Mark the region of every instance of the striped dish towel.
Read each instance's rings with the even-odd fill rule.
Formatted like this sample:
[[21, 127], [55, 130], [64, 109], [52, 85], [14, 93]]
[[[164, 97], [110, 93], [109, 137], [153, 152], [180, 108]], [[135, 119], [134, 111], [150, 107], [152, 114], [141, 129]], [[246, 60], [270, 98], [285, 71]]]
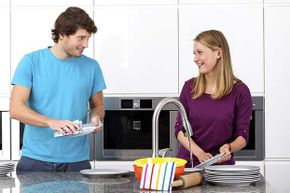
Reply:
[[140, 189], [161, 190], [171, 191], [172, 190], [172, 186], [171, 185], [174, 179], [174, 176], [176, 167], [176, 163], [174, 162], [163, 162], [165, 163], [152, 164], [150, 163], [143, 166], [142, 172], [142, 176], [140, 184]]

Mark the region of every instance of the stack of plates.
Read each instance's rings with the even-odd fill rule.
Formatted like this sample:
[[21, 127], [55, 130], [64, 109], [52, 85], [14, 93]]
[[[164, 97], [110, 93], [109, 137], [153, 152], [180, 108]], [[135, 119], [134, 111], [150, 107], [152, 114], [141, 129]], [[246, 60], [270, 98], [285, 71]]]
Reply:
[[204, 177], [207, 182], [217, 185], [238, 186], [246, 186], [254, 182], [259, 181], [260, 177], [260, 171], [259, 167], [255, 166], [243, 165], [219, 165], [215, 166], [209, 166], [205, 168], [204, 173]]
[[11, 162], [0, 162], [0, 176], [2, 176], [14, 171], [15, 164]]

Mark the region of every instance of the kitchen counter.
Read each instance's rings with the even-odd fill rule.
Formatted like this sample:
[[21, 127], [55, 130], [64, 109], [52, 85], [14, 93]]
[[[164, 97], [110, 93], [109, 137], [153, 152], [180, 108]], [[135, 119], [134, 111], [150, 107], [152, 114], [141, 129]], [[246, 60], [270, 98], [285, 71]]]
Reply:
[[[41, 172], [30, 172], [15, 176], [17, 175], [14, 173], [8, 177], [0, 177], [0, 190], [10, 188], [12, 193], [40, 193], [38, 192], [47, 193], [99, 193], [136, 192], [141, 193], [150, 192], [152, 193], [156, 191], [144, 191], [139, 189], [139, 183], [136, 181], [133, 172], [126, 176], [111, 178], [89, 178], [84, 176], [77, 172], [73, 172], [65, 173], [61, 172], [57, 173]], [[172, 192], [181, 193], [204, 193], [227, 192], [244, 193], [248, 192], [255, 193], [274, 193], [272, 188], [265, 180], [262, 175], [259, 181], [247, 186], [220, 186], [210, 185], [204, 182], [201, 185], [185, 189], [173, 189]]]

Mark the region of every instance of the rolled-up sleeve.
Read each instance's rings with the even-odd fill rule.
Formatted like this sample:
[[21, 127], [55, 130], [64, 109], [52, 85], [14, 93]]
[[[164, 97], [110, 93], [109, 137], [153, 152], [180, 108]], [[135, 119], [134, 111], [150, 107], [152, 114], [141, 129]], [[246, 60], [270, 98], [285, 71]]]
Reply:
[[[181, 92], [179, 99], [180, 101], [183, 105], [185, 109], [187, 114], [188, 114], [188, 107], [189, 109], [187, 100], [188, 96], [190, 98], [191, 87], [190, 84], [191, 81], [186, 81], [184, 85]], [[177, 136], [180, 130], [182, 130], [182, 121], [181, 116], [179, 111], [176, 119], [175, 128], [175, 136], [177, 139]]]
[[243, 83], [243, 87], [238, 95], [236, 99], [235, 112], [236, 121], [235, 122], [235, 128], [234, 137], [236, 138], [240, 136], [242, 136], [248, 143], [249, 135], [249, 131], [250, 121], [252, 117], [252, 111], [253, 105], [252, 98], [250, 92], [250, 91], [246, 85], [244, 84]]

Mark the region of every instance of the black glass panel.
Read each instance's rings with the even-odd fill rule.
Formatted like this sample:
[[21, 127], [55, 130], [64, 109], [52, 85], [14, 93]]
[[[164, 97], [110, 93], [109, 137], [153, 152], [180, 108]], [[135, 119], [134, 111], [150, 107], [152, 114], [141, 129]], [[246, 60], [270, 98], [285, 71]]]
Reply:
[[256, 146], [255, 148], [256, 145], [254, 144], [256, 143], [255, 138], [256, 137], [255, 134], [256, 136], [255, 130], [256, 132], [255, 125], [255, 114], [253, 110], [252, 117], [252, 118], [250, 122], [249, 133], [249, 138], [248, 143], [244, 149], [245, 150], [255, 150]]
[[[104, 149], [120, 149], [124, 150], [129, 149], [137, 149], [135, 150], [144, 149], [152, 149], [152, 124], [153, 110], [146, 111], [106, 111], [106, 115], [104, 121]], [[170, 138], [169, 128], [170, 120], [169, 111], [161, 111], [159, 119], [159, 149], [170, 147]]]
[[20, 122], [20, 151], [22, 149], [23, 141], [23, 137], [25, 124], [24, 124]]

